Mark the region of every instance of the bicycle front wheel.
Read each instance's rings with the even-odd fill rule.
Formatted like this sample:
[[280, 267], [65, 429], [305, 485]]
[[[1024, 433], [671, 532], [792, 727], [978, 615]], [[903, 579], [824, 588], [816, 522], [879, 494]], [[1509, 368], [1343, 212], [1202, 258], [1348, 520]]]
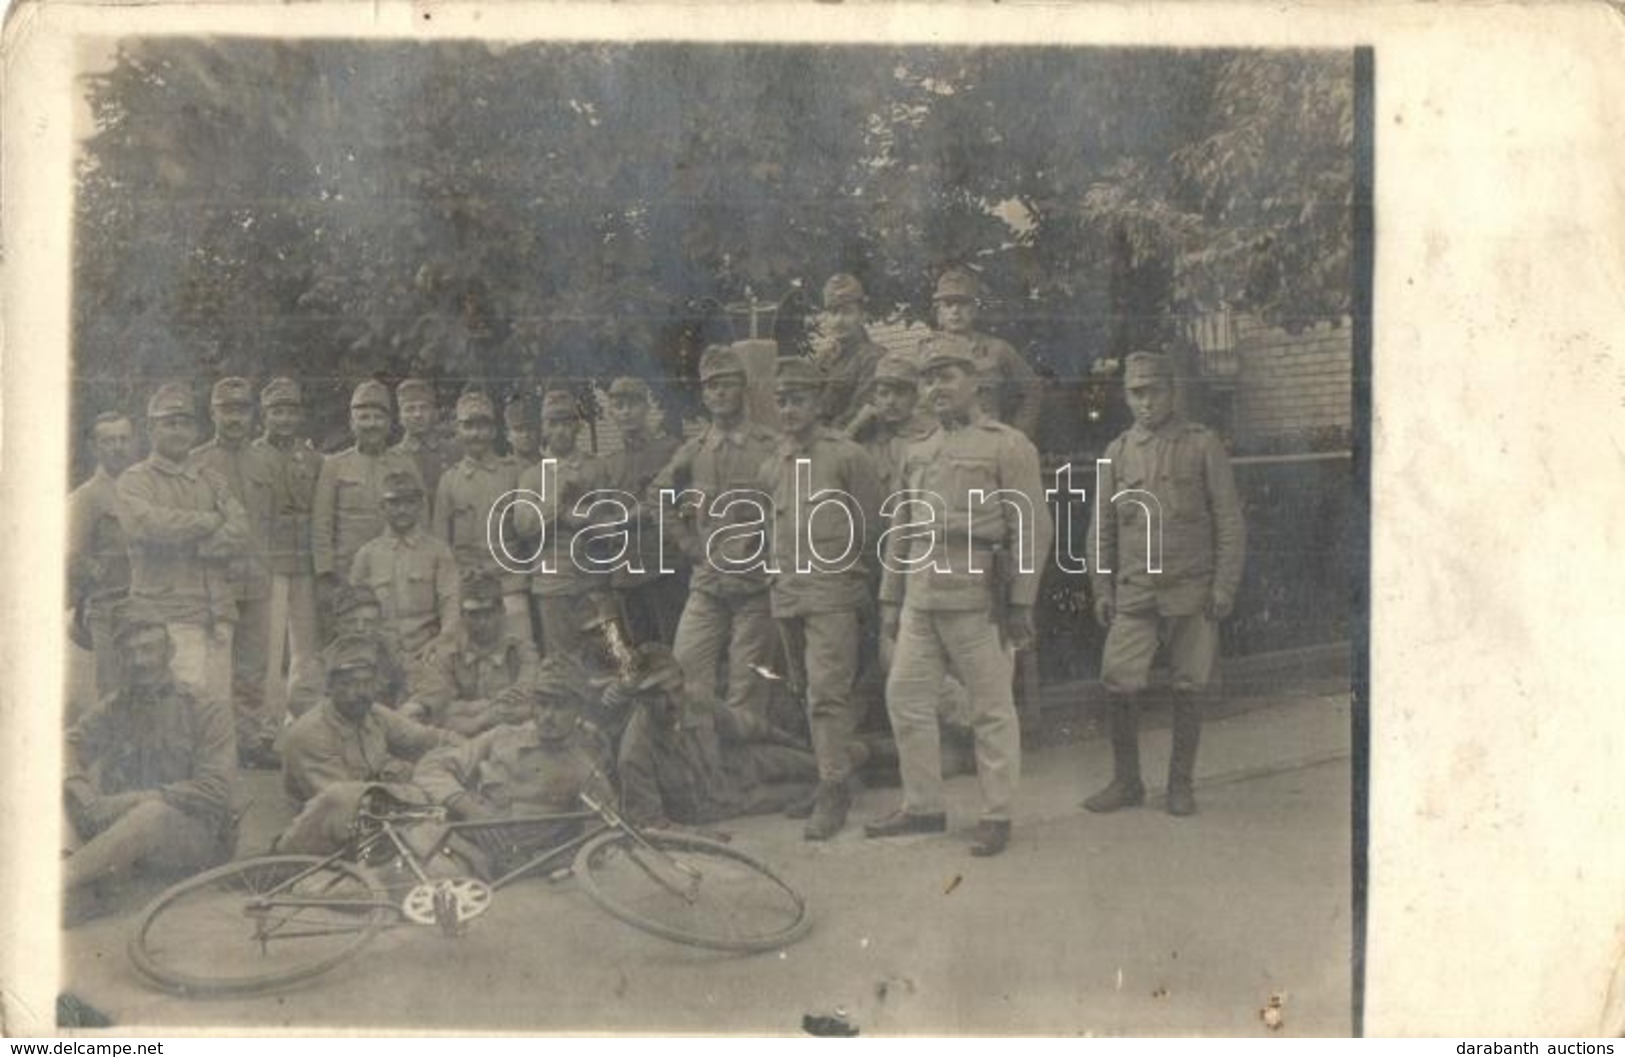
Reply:
[[679, 943], [730, 951], [760, 951], [780, 948], [799, 940], [812, 925], [805, 898], [770, 868], [749, 855], [727, 845], [686, 834], [655, 832], [642, 833], [642, 841], [623, 831], [610, 831], [586, 844], [577, 855], [573, 870], [591, 898], [612, 915], [635, 927]]
[[288, 855], [256, 858], [222, 866], [169, 888], [142, 912], [128, 946], [129, 957], [142, 975], [165, 990], [190, 997], [241, 995], [274, 989], [318, 975], [358, 953], [396, 915], [382, 886], [352, 864], [314, 856]]

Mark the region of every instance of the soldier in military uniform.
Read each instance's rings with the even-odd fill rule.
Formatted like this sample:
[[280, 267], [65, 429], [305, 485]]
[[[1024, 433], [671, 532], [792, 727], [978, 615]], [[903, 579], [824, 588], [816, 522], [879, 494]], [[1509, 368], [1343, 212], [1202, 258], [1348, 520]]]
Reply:
[[386, 476], [380, 502], [387, 530], [358, 550], [349, 574], [351, 584], [370, 586], [382, 606], [386, 624], [397, 635], [402, 649], [410, 656], [418, 653], [441, 633], [456, 628], [459, 616], [459, 577], [455, 558], [447, 544], [423, 531], [418, 522], [422, 508], [422, 488], [414, 471], [401, 469]]
[[510, 399], [504, 408], [504, 423], [509, 452], [505, 458], [514, 463], [521, 473], [540, 458], [540, 441], [539, 412], [535, 400], [528, 396], [521, 394]]
[[826, 281], [822, 293], [823, 308], [822, 331], [829, 342], [818, 349], [817, 361], [827, 380], [820, 403], [820, 417], [824, 422], [837, 428], [845, 428], [867, 403], [874, 371], [885, 350], [871, 340], [865, 326], [865, 292], [860, 282], [850, 274], [838, 273]]
[[117, 655], [113, 647], [111, 612], [114, 605], [129, 593], [130, 567], [127, 545], [119, 516], [116, 481], [133, 460], [133, 424], [128, 416], [115, 411], [99, 414], [91, 431], [97, 466], [94, 474], [68, 496], [68, 529], [67, 552], [70, 575], [70, 595], [76, 624], [88, 633], [95, 658], [95, 686], [97, 698], [113, 692], [119, 682]]
[[240, 759], [246, 766], [275, 767], [278, 762], [270, 748], [281, 727], [281, 709], [267, 704], [265, 679], [269, 652], [271, 579], [269, 564], [276, 519], [278, 460], [268, 451], [251, 443], [255, 401], [252, 385], [244, 378], [230, 377], [217, 381], [212, 390], [210, 408], [215, 427], [215, 437], [192, 451], [190, 459], [197, 468], [222, 476], [248, 516], [249, 549], [230, 565], [238, 616], [233, 637], [233, 694]]
[[496, 576], [482, 571], [464, 572], [461, 594], [462, 627], [442, 635], [424, 653], [419, 684], [413, 696], [414, 704], [422, 709], [426, 722], [471, 737], [503, 722], [520, 722], [528, 717], [528, 710], [521, 714], [505, 713], [500, 706], [501, 692], [534, 676], [539, 659], [527, 635], [522, 638], [505, 629], [503, 618], [503, 587]]
[[531, 633], [527, 585], [523, 576], [505, 570], [496, 562], [488, 529], [489, 516], [502, 497], [518, 487], [520, 471], [516, 460], [503, 459], [494, 453], [495, 409], [489, 398], [481, 392], [468, 392], [459, 399], [456, 408], [458, 439], [464, 455], [441, 475], [433, 508], [433, 534], [451, 547], [461, 573], [483, 572], [495, 577], [503, 590], [500, 601], [509, 634], [529, 640]]
[[231, 807], [236, 768], [233, 726], [227, 707], [204, 699], [196, 689], [176, 680], [171, 669], [173, 650], [165, 616], [140, 600], [124, 599], [114, 608], [114, 644], [123, 657], [121, 685], [69, 729], [64, 794], [70, 850], [62, 866], [70, 898], [98, 881], [111, 880], [144, 866], [179, 873], [202, 869], [229, 858], [235, 838]]
[[[1171, 667], [1172, 742], [1166, 811], [1182, 817], [1195, 812], [1192, 778], [1200, 735], [1202, 703], [1212, 684], [1218, 657], [1218, 625], [1232, 610], [1244, 563], [1245, 530], [1230, 462], [1216, 434], [1174, 413], [1171, 368], [1165, 356], [1136, 351], [1125, 359], [1124, 387], [1135, 424], [1108, 446], [1089, 539], [1089, 561], [1096, 619], [1107, 629], [1101, 679], [1107, 691], [1114, 770], [1112, 782], [1083, 804], [1093, 812], [1108, 812], [1143, 803], [1145, 792], [1139, 770], [1138, 713], [1154, 653], [1164, 644]], [[1148, 506], [1160, 512], [1162, 572], [1148, 572]], [[1124, 491], [1142, 495], [1112, 499]]]
[[356, 445], [326, 459], [322, 465], [313, 505], [312, 538], [313, 565], [321, 592], [328, 595], [350, 571], [357, 551], [384, 530], [382, 491], [386, 474], [406, 471], [422, 479], [411, 455], [386, 450], [389, 430], [390, 399], [387, 387], [369, 379], [355, 386], [350, 403], [351, 426]]
[[1026, 358], [1002, 339], [977, 332], [974, 327], [979, 306], [980, 285], [975, 275], [964, 269], [953, 267], [940, 276], [934, 295], [937, 326], [940, 332], [959, 336], [970, 343], [983, 386], [982, 407], [985, 413], [1014, 427], [1031, 440], [1036, 440], [1042, 401], [1042, 382]]
[[[609, 580], [627, 630], [634, 642], [669, 642], [673, 640], [686, 595], [686, 575], [662, 574], [662, 541], [655, 522], [658, 506], [641, 501], [657, 473], [668, 464], [679, 446], [676, 440], [650, 429], [651, 402], [648, 385], [638, 378], [620, 377], [611, 382], [608, 393], [610, 415], [621, 434], [621, 450], [602, 458], [606, 474], [604, 486], [626, 493], [639, 501], [636, 511], [641, 523], [636, 541], [639, 550], [629, 557], [643, 569], [638, 574], [621, 567], [612, 572]], [[675, 555], [667, 554], [668, 567], [675, 565]]]
[[171, 382], [160, 387], [148, 402], [148, 429], [153, 449], [147, 459], [125, 471], [117, 483], [121, 523], [129, 546], [132, 597], [149, 603], [166, 621], [174, 653], [173, 668], [176, 678], [199, 688], [213, 701], [228, 707], [232, 699], [232, 633], [237, 611], [236, 592], [229, 571], [231, 562], [249, 553], [252, 545], [247, 514], [222, 475], [193, 465], [189, 457], [197, 436], [194, 398], [188, 386]]
[[[374, 639], [378, 647], [378, 661], [376, 703], [401, 712], [411, 718], [421, 719], [424, 713], [413, 701], [415, 684], [423, 681], [416, 665], [409, 666], [396, 634], [385, 622], [382, 605], [370, 586], [344, 584], [334, 591], [332, 603], [334, 633], [332, 641], [348, 636], [362, 636]], [[315, 697], [289, 710], [301, 716], [318, 702], [325, 686], [326, 661], [318, 657], [324, 673]]]
[[882, 357], [876, 367], [867, 404], [846, 428], [845, 435], [858, 442], [870, 456], [888, 494], [901, 488], [904, 456], [909, 445], [920, 439], [934, 427], [934, 419], [928, 420], [917, 414], [919, 399], [919, 370], [913, 360], [905, 354], [893, 352]]
[[[420, 379], [407, 379], [398, 384], [395, 395], [403, 438], [389, 450], [412, 458], [429, 500], [434, 499], [441, 474], [459, 458], [456, 447], [441, 434], [439, 427], [439, 414], [432, 385]], [[432, 505], [427, 513], [433, 514]]]
[[864, 560], [877, 533], [883, 486], [872, 462], [859, 446], [818, 421], [827, 381], [818, 367], [803, 358], [779, 360], [774, 390], [783, 433], [777, 454], [763, 465], [764, 483], [773, 499], [772, 553], [776, 570], [770, 592], [771, 611], [778, 624], [794, 689], [804, 693], [820, 784], [803, 834], [810, 840], [828, 840], [844, 826], [851, 801], [850, 787], [860, 709], [854, 695], [861, 636], [875, 566]]
[[[521, 474], [520, 487], [543, 496], [540, 512], [532, 505], [516, 505], [513, 512], [524, 554], [532, 552], [538, 539], [543, 540], [542, 556], [553, 565], [551, 571], [539, 568], [530, 579], [540, 618], [543, 654], [548, 657], [579, 656], [585, 644], [582, 628], [608, 605], [604, 576], [584, 567], [571, 546], [584, 521], [573, 510], [578, 498], [604, 485], [606, 472], [597, 458], [577, 447], [582, 418], [574, 394], [557, 388], [544, 394], [541, 411], [545, 458]], [[543, 479], [547, 460], [555, 461], [551, 479]]]
[[[725, 512], [712, 512], [715, 497], [734, 490], [759, 490], [761, 465], [776, 452], [777, 433], [745, 417], [746, 370], [737, 351], [713, 345], [700, 358], [701, 395], [712, 420], [701, 434], [684, 444], [651, 485], [652, 502], [662, 488], [677, 491], [677, 524], [667, 523], [689, 558], [692, 569], [689, 593], [672, 646], [692, 685], [715, 696], [738, 718], [765, 727], [767, 720], [767, 687], [752, 667], [772, 664], [776, 635], [769, 604], [766, 562], [751, 564], [748, 559], [754, 552], [766, 557], [766, 525], [759, 534], [738, 520], [739, 504]], [[726, 690], [719, 693], [714, 686], [718, 665], [726, 654]]]
[[[272, 651], [275, 655], [278, 635], [286, 645], [289, 679], [285, 699], [292, 710], [295, 701], [313, 702], [319, 696], [322, 672], [311, 539], [312, 510], [323, 458], [301, 434], [304, 423], [302, 387], [292, 379], [279, 376], [261, 389], [260, 404], [265, 433], [253, 445], [271, 459], [274, 468], [273, 515], [269, 566], [271, 577]], [[275, 616], [282, 613], [281, 627], [276, 626]], [[280, 677], [280, 671], [271, 671], [270, 678]]]
[[[881, 591], [882, 636], [896, 640], [886, 693], [903, 779], [903, 803], [898, 811], [864, 827], [868, 837], [945, 831], [938, 710], [945, 673], [954, 673], [969, 691], [983, 809], [971, 853], [982, 857], [1002, 852], [1010, 839], [1010, 811], [1020, 772], [1020, 730], [1012, 693], [1013, 651], [1030, 647], [1033, 635], [1031, 611], [1052, 531], [1035, 448], [1019, 431], [991, 419], [980, 410], [978, 363], [972, 342], [950, 335], [937, 335], [927, 341], [922, 373], [926, 401], [938, 417], [938, 429], [909, 448], [904, 471], [907, 489], [939, 496], [944, 508], [888, 555]], [[988, 497], [1001, 489], [1021, 495], [1025, 503]], [[899, 524], [922, 522], [916, 510], [897, 513]]]

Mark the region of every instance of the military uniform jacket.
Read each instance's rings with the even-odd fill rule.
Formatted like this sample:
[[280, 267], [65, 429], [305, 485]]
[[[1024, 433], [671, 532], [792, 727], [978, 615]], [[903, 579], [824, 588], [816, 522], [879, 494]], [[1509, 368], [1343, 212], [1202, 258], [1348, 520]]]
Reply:
[[964, 336], [971, 344], [981, 377], [982, 406], [986, 413], [1014, 427], [1030, 439], [1035, 437], [1040, 417], [1043, 389], [1042, 381], [1023, 355], [1002, 339], [976, 331]]
[[413, 781], [437, 803], [447, 804], [465, 792], [477, 795], [508, 815], [532, 815], [581, 811], [580, 793], [586, 792], [605, 805], [615, 805], [618, 796], [606, 777], [609, 760], [607, 748], [594, 734], [580, 730], [561, 744], [549, 744], [539, 739], [534, 722], [496, 727], [459, 746], [442, 748], [424, 757], [414, 770]]
[[131, 580], [128, 546], [119, 517], [119, 504], [116, 480], [99, 466], [94, 475], [70, 493], [68, 500], [68, 558], [76, 583], [74, 597], [95, 600], [121, 597], [128, 592]]
[[226, 709], [208, 702], [194, 689], [172, 681], [144, 695], [125, 687], [109, 695], [69, 730], [66, 786], [101, 795], [156, 790], [166, 803], [188, 815], [223, 828], [228, 823], [237, 752], [233, 721]]
[[442, 632], [460, 625], [460, 582], [456, 562], [448, 546], [417, 528], [403, 537], [388, 531], [363, 546], [356, 555], [350, 571], [350, 583], [370, 587], [378, 597], [383, 613], [407, 654], [416, 653]]
[[820, 417], [826, 424], [839, 428], [845, 427], [867, 402], [876, 367], [886, 350], [871, 340], [866, 329], [861, 328], [850, 338], [827, 347], [816, 359], [826, 378], [820, 409]]
[[635, 541], [637, 546], [636, 563], [644, 571], [638, 575], [620, 567], [611, 574], [611, 585], [617, 589], [626, 589], [659, 577], [662, 566], [661, 538], [654, 520], [659, 506], [646, 498], [648, 488], [662, 468], [668, 464], [678, 448], [678, 442], [662, 433], [646, 437], [640, 444], [600, 458], [606, 475], [604, 486], [630, 495], [640, 504], [634, 512], [643, 514], [641, 529]]
[[[698, 436], [685, 443], [651, 485], [651, 502], [657, 502], [659, 489], [693, 490], [697, 495], [679, 496], [679, 506], [666, 511], [667, 531], [680, 535], [693, 567], [690, 589], [721, 597], [752, 595], [768, 589], [766, 562], [750, 563], [749, 556], [756, 552], [766, 559], [770, 525], [759, 526], [762, 534], [741, 525], [755, 519], [755, 511], [743, 503], [716, 517], [711, 514], [712, 501], [724, 492], [743, 490], [756, 493], [757, 502], [767, 502], [761, 494], [761, 466], [776, 453], [779, 434], [747, 420], [727, 431], [712, 423]], [[730, 561], [755, 566], [747, 571], [723, 571]]]
[[906, 453], [910, 445], [922, 439], [936, 427], [934, 421], [917, 416], [897, 430], [879, 421], [871, 421], [853, 437], [865, 451], [881, 481], [884, 494], [889, 495], [903, 488]]
[[[402, 440], [389, 448], [389, 452], [409, 457], [426, 491], [426, 499], [432, 502], [437, 494], [438, 484], [443, 473], [460, 459], [461, 453], [456, 442], [435, 432], [425, 436], [404, 436]], [[432, 504], [426, 511], [426, 515], [433, 515]]]
[[[540, 513], [531, 505], [518, 505], [513, 510], [522, 555], [533, 553], [545, 523], [545, 537], [539, 560], [549, 562], [553, 570], [549, 573], [538, 567], [531, 577], [531, 593], [537, 596], [558, 597], [580, 594], [607, 583], [606, 577], [585, 567], [584, 557], [573, 556], [573, 543], [584, 522], [573, 513], [576, 502], [586, 493], [605, 486], [606, 473], [599, 459], [579, 450], [562, 457], [547, 455], [521, 474], [519, 487], [544, 496]], [[556, 464], [548, 491], [544, 492], [544, 467], [548, 459], [554, 459]]]
[[[155, 453], [123, 473], [118, 482], [120, 520], [129, 544], [132, 595], [150, 603], [168, 622], [206, 624], [236, 620], [236, 591], [228, 576], [228, 562], [248, 551], [248, 517], [221, 477], [189, 465], [172, 462]], [[216, 515], [226, 518], [221, 525]]]
[[415, 463], [409, 455], [391, 451], [369, 456], [352, 447], [326, 459], [322, 464], [314, 498], [312, 520], [312, 552], [315, 573], [345, 575], [360, 548], [386, 529], [380, 504], [385, 475], [392, 472], [418, 473]]
[[436, 639], [424, 654], [420, 684], [413, 698], [426, 706], [437, 720], [452, 701], [491, 701], [503, 691], [530, 678], [534, 674], [539, 658], [532, 643], [504, 633], [490, 649], [481, 649], [474, 644], [464, 628]]
[[[788, 437], [781, 439], [777, 454], [762, 465], [763, 488], [772, 496], [772, 547], [771, 608], [775, 617], [791, 617], [809, 613], [855, 611], [869, 599], [871, 577], [878, 568], [871, 548], [880, 531], [879, 512], [883, 497], [881, 481], [869, 456], [855, 443], [830, 428], [819, 428], [805, 446]], [[804, 508], [797, 510], [796, 482], [797, 460], [808, 460]], [[839, 559], [855, 544], [857, 560], [844, 570], [822, 559]], [[840, 498], [838, 503], [816, 503], [812, 497], [827, 491]]]
[[[1240, 582], [1244, 557], [1244, 525], [1230, 462], [1217, 436], [1204, 426], [1173, 417], [1153, 432], [1134, 426], [1109, 444], [1104, 457], [1111, 463], [1102, 470], [1089, 536], [1089, 563], [1095, 591], [1113, 597], [1120, 612], [1155, 611], [1167, 617], [1201, 613], [1210, 596], [1232, 602]], [[1155, 495], [1162, 516], [1162, 573], [1152, 574], [1147, 569], [1147, 516], [1141, 504], [1124, 499], [1112, 503], [1111, 496], [1131, 488]]]
[[229, 570], [239, 601], [264, 599], [269, 593], [269, 559], [276, 521], [278, 462], [269, 452], [248, 442], [235, 447], [224, 445], [216, 438], [194, 449], [190, 456], [191, 464], [203, 470], [212, 471], [222, 477], [245, 510], [248, 526], [248, 552], [230, 563]]
[[297, 442], [284, 450], [262, 436], [254, 441], [255, 448], [266, 453], [274, 465], [273, 511], [268, 565], [272, 574], [286, 576], [311, 576], [314, 572], [311, 545], [311, 531], [314, 500], [324, 458], [308, 441]]
[[[1036, 598], [1042, 571], [1049, 559], [1052, 526], [1035, 447], [1021, 432], [977, 412], [967, 424], [950, 429], [940, 426], [907, 449], [903, 483], [907, 490], [935, 493], [942, 503], [927, 537], [924, 529], [899, 533], [887, 541], [893, 566], [883, 574], [880, 600], [926, 610], [974, 610], [990, 607], [996, 587], [993, 548], [1006, 548], [1015, 559], [1018, 544], [1025, 544], [1032, 572], [1020, 572], [1019, 563], [1012, 560], [1013, 577], [1003, 588], [1007, 604], [1031, 606]], [[896, 510], [891, 527], [927, 520], [923, 509], [916, 504]], [[990, 494], [1006, 488], [1026, 496], [1030, 517]], [[929, 553], [936, 568], [921, 565], [906, 573], [897, 571], [900, 558], [922, 558]], [[982, 503], [973, 505], [969, 494], [976, 489], [989, 495]]]
[[373, 707], [359, 724], [348, 722], [326, 698], [318, 706], [297, 719], [285, 734], [282, 744], [284, 790], [300, 805], [327, 787], [341, 782], [402, 781], [410, 770], [410, 762], [437, 747], [454, 739], [455, 735], [413, 721], [390, 710]]
[[[482, 461], [466, 455], [441, 475], [433, 506], [432, 533], [450, 546], [459, 568], [463, 570], [480, 570], [492, 573], [502, 581], [504, 593], [515, 593], [524, 590], [524, 578], [504, 570], [496, 561], [488, 535], [489, 515], [502, 496], [518, 487], [520, 473], [516, 460], [507, 460], [489, 453]], [[512, 512], [507, 515], [508, 529], [504, 536], [511, 549], [518, 549], [518, 536], [512, 527]]]

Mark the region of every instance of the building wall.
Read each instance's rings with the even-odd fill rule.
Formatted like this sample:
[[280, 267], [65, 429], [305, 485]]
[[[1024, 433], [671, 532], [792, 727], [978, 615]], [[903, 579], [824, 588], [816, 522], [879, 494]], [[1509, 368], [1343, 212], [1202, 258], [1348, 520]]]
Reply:
[[1245, 318], [1236, 320], [1235, 348], [1239, 364], [1234, 400], [1234, 433], [1237, 446], [1248, 449], [1264, 442], [1339, 430], [1346, 432], [1352, 423], [1352, 332], [1347, 320], [1337, 327], [1325, 322], [1295, 335]]

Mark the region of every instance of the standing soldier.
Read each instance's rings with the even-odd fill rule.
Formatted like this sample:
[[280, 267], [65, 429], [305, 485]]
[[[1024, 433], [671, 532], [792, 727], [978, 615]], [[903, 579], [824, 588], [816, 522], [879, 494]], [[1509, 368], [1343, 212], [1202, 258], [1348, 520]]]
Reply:
[[312, 540], [313, 563], [319, 586], [327, 597], [351, 568], [356, 553], [384, 529], [381, 500], [385, 475], [394, 472], [418, 473], [415, 461], [408, 455], [386, 450], [389, 428], [390, 401], [388, 389], [378, 381], [366, 380], [355, 386], [350, 403], [351, 428], [356, 445], [326, 459], [321, 467], [313, 507]]
[[974, 328], [979, 306], [979, 282], [971, 272], [957, 267], [944, 272], [939, 279], [934, 295], [938, 331], [961, 337], [970, 343], [982, 381], [982, 407], [985, 413], [1016, 428], [1030, 440], [1036, 439], [1042, 400], [1042, 381], [1024, 356], [1002, 339], [977, 332]]
[[415, 656], [437, 636], [456, 627], [459, 615], [459, 579], [455, 560], [447, 544], [420, 529], [423, 492], [414, 471], [394, 471], [386, 477], [380, 505], [387, 530], [359, 549], [348, 577], [352, 584], [371, 588], [382, 607], [385, 621], [408, 656]]
[[[1138, 699], [1147, 688], [1149, 667], [1160, 642], [1166, 645], [1172, 670], [1172, 743], [1166, 804], [1169, 815], [1186, 816], [1197, 810], [1191, 784], [1201, 729], [1201, 706], [1212, 682], [1218, 655], [1218, 624], [1231, 612], [1244, 563], [1245, 529], [1230, 463], [1216, 434], [1173, 413], [1172, 371], [1165, 356], [1138, 351], [1126, 357], [1124, 387], [1135, 424], [1108, 446], [1089, 541], [1095, 616], [1107, 630], [1101, 678], [1107, 692], [1114, 771], [1112, 782], [1083, 804], [1091, 812], [1108, 812], [1143, 803], [1145, 792], [1138, 765]], [[1148, 551], [1160, 536], [1162, 572], [1148, 572]], [[1122, 491], [1149, 493], [1150, 499], [1110, 501]], [[1150, 524], [1148, 508], [1158, 511], [1158, 525]]]
[[504, 408], [505, 430], [510, 453], [505, 458], [514, 463], [520, 472], [528, 468], [540, 458], [539, 416], [536, 402], [530, 396], [522, 394], [511, 398]]
[[435, 495], [441, 473], [457, 459], [456, 451], [439, 432], [439, 415], [432, 386], [428, 382], [418, 379], [406, 379], [397, 386], [395, 395], [403, 437], [390, 451], [411, 457], [429, 498]]
[[869, 455], [889, 494], [901, 488], [904, 457], [908, 446], [930, 431], [932, 425], [917, 417], [919, 372], [915, 363], [905, 354], [893, 352], [885, 355], [877, 364], [868, 402], [846, 429], [846, 435], [859, 443]]
[[[643, 568], [640, 574], [619, 567], [611, 575], [611, 584], [629, 635], [635, 643], [672, 642], [683, 606], [685, 593], [685, 577], [661, 574], [662, 542], [655, 521], [657, 506], [640, 502], [636, 511], [640, 521], [636, 555], [628, 555]], [[657, 473], [670, 461], [678, 446], [677, 440], [650, 431], [651, 402], [648, 385], [639, 378], [619, 377], [612, 382], [608, 392], [610, 413], [621, 434], [621, 450], [604, 458], [606, 486], [641, 500]]]
[[[1035, 448], [1021, 433], [986, 416], [980, 409], [977, 361], [970, 342], [947, 334], [927, 339], [922, 374], [926, 400], [937, 416], [938, 428], [908, 450], [904, 480], [909, 491], [929, 494], [943, 508], [929, 520], [930, 533], [914, 530], [904, 552], [889, 555], [881, 590], [882, 636], [896, 640], [886, 693], [904, 783], [902, 808], [864, 828], [869, 837], [945, 831], [938, 711], [945, 673], [953, 673], [970, 692], [977, 772], [984, 805], [971, 854], [987, 857], [1002, 852], [1010, 839], [1010, 811], [1020, 772], [1020, 731], [1012, 691], [1013, 651], [1029, 647], [1033, 636], [1031, 610], [1052, 531]], [[898, 518], [917, 523], [907, 510]], [[925, 567], [898, 562], [934, 563]]]
[[92, 432], [97, 468], [92, 476], [68, 495], [68, 560], [75, 622], [88, 631], [95, 658], [95, 688], [98, 699], [112, 692], [119, 682], [117, 656], [113, 646], [111, 611], [115, 603], [129, 593], [130, 565], [125, 535], [119, 519], [117, 480], [133, 460], [133, 424], [127, 414], [108, 412], [97, 416]]
[[778, 363], [775, 391], [784, 436], [776, 456], [763, 465], [773, 500], [773, 555], [776, 569], [770, 593], [772, 615], [777, 620], [794, 688], [805, 693], [819, 782], [804, 835], [807, 840], [828, 840], [844, 826], [850, 805], [849, 780], [857, 750], [858, 709], [854, 694], [863, 613], [868, 609], [872, 565], [864, 563], [882, 500], [881, 481], [869, 457], [853, 442], [819, 423], [826, 381], [817, 367], [803, 358], [785, 358]]
[[148, 403], [148, 428], [152, 450], [147, 459], [127, 470], [118, 480], [120, 519], [128, 542], [131, 567], [131, 597], [147, 603], [165, 620], [173, 650], [173, 671], [176, 678], [201, 689], [211, 701], [227, 709], [231, 703], [233, 625], [236, 618], [236, 598], [229, 571], [231, 561], [250, 552], [250, 529], [245, 511], [222, 476], [190, 464], [189, 455], [198, 435], [192, 391], [182, 383], [167, 383], [156, 391]]
[[[732, 511], [712, 513], [713, 500], [726, 491], [759, 489], [761, 465], [775, 453], [778, 434], [745, 418], [746, 370], [737, 351], [713, 345], [700, 358], [702, 398], [712, 420], [700, 435], [684, 444], [651, 485], [651, 491], [677, 490], [687, 552], [692, 568], [689, 594], [676, 631], [672, 650], [697, 690], [717, 697], [736, 718], [759, 729], [767, 725], [767, 686], [752, 668], [772, 664], [775, 632], [770, 610], [765, 562], [746, 571], [722, 571], [715, 558], [737, 559], [765, 549], [759, 536], [738, 531]], [[716, 672], [725, 652], [727, 659], [726, 693], [716, 693]], [[698, 493], [698, 502], [683, 500], [683, 492]]]
[[[301, 386], [291, 378], [279, 377], [266, 384], [259, 397], [265, 433], [254, 445], [274, 460], [274, 510], [269, 564], [271, 576], [271, 655], [274, 662], [286, 646], [289, 677], [286, 699], [290, 709], [298, 715], [317, 699], [323, 679], [315, 593], [315, 579], [311, 547], [311, 524], [314, 499], [323, 459], [310, 442], [300, 435], [305, 420]], [[273, 663], [268, 670], [268, 678], [280, 679], [281, 665]]]
[[458, 440], [464, 455], [441, 475], [433, 508], [433, 535], [450, 545], [461, 573], [484, 572], [496, 577], [502, 588], [501, 606], [508, 632], [515, 637], [530, 639], [530, 614], [524, 577], [503, 570], [494, 555], [487, 521], [501, 498], [518, 486], [520, 471], [516, 460], [503, 459], [492, 451], [496, 430], [494, 405], [484, 393], [470, 391], [459, 398], [456, 408]]
[[255, 401], [251, 384], [244, 378], [230, 377], [219, 380], [212, 389], [210, 408], [216, 435], [190, 453], [194, 466], [222, 477], [248, 516], [249, 549], [230, 565], [238, 613], [233, 639], [233, 690], [239, 757], [245, 766], [272, 768], [280, 765], [271, 747], [281, 727], [281, 713], [266, 700], [267, 661], [270, 650], [270, 608], [271, 580], [269, 564], [276, 513], [277, 460], [269, 451], [251, 443]]
[[822, 296], [824, 312], [822, 330], [831, 343], [820, 350], [818, 361], [827, 378], [820, 407], [822, 421], [838, 428], [844, 428], [866, 404], [869, 388], [877, 364], [886, 351], [871, 340], [865, 327], [865, 292], [860, 282], [850, 274], [840, 273], [831, 277], [824, 286]]

